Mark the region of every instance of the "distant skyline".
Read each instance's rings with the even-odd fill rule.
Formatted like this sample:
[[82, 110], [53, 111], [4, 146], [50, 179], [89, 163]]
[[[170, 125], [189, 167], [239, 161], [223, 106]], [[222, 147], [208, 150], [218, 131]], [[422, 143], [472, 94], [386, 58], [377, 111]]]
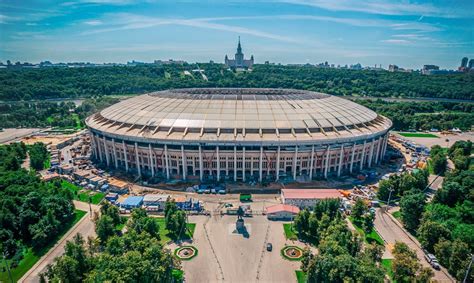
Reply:
[[124, 63], [132, 60], [149, 62], [170, 59], [203, 62], [213, 61], [223, 63], [225, 54], [233, 57], [240, 35], [245, 58], [254, 55], [256, 64], [267, 61], [284, 64], [309, 63], [314, 64], [326, 61], [340, 65], [360, 63], [365, 66], [380, 64], [385, 68], [392, 63], [404, 68], [420, 69], [423, 64], [435, 64], [442, 68], [455, 69], [460, 65], [462, 57], [474, 58], [474, 4], [473, 0], [450, 1], [444, 0], [426, 1], [390, 0], [368, 1], [346, 0], [264, 0], [260, 1], [190, 0], [146, 0], [142, 1], [122, 0], [110, 0], [30, 1], [0, 0], [0, 61], [26, 61], [34, 63], [47, 60], [55, 62], [87, 61], [97, 63], [111, 62]]

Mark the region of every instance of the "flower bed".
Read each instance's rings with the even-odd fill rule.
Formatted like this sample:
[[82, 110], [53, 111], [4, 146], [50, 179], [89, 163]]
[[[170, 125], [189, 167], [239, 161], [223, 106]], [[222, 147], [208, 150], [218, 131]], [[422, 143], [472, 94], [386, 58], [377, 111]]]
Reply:
[[197, 256], [198, 252], [198, 251], [195, 247], [191, 246], [183, 246], [176, 249], [175, 249], [174, 253], [176, 257], [182, 260], [190, 260], [196, 256]]
[[303, 250], [300, 248], [296, 246], [286, 246], [281, 250], [281, 254], [285, 259], [294, 261], [298, 261], [302, 259], [303, 254]]

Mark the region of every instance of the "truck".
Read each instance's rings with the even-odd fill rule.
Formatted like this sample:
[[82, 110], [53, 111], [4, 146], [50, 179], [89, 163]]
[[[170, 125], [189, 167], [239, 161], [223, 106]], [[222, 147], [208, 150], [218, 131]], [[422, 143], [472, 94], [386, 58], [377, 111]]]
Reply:
[[248, 202], [252, 201], [252, 195], [247, 193], [241, 193], [240, 196], [240, 201], [243, 202]]

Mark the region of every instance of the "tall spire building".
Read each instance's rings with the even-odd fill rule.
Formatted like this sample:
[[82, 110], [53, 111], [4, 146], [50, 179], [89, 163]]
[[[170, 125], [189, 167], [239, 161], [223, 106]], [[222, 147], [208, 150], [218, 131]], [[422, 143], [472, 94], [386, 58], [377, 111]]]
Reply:
[[248, 69], [252, 67], [254, 63], [254, 59], [253, 54], [249, 60], [244, 59], [244, 53], [243, 55], [240, 39], [240, 35], [239, 37], [237, 51], [234, 59], [228, 59], [228, 57], [226, 54], [225, 58], [225, 65], [230, 68], [244, 68]]

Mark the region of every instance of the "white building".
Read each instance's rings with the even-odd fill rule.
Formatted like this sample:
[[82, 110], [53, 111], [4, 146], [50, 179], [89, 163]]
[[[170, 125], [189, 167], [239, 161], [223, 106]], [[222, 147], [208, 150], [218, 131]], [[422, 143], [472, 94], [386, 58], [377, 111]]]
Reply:
[[152, 211], [160, 210], [164, 210], [166, 203], [166, 202], [170, 196], [166, 194], [148, 194], [144, 196], [143, 202], [143, 206], [144, 206], [146, 210], [154, 210]]
[[309, 208], [314, 206], [319, 200], [326, 199], [332, 199], [336, 198], [337, 199], [341, 198], [341, 195], [339, 191], [335, 189], [281, 189], [281, 199], [284, 204], [296, 206], [300, 208]]
[[298, 207], [290, 205], [282, 204], [278, 204], [266, 208], [266, 212], [268, 220], [293, 220], [294, 217], [298, 214], [300, 210]]

